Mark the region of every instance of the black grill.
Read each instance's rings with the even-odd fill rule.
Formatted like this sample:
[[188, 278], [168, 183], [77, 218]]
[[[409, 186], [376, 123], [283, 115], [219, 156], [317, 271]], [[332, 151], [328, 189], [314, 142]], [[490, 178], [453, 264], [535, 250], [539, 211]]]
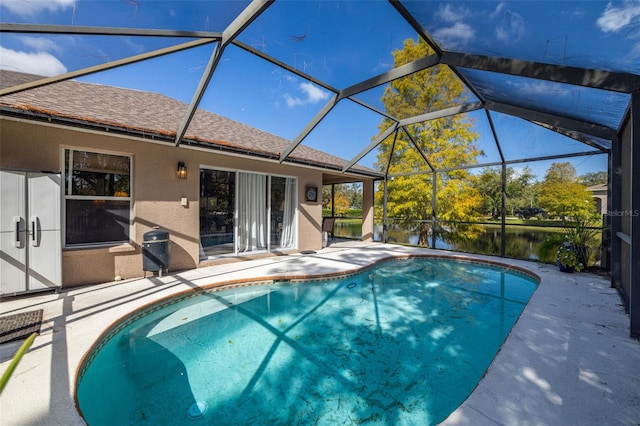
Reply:
[[159, 272], [160, 277], [165, 270], [168, 274], [170, 259], [170, 239], [169, 232], [159, 229], [155, 229], [144, 234], [143, 237], [142, 251], [143, 257], [143, 271]]

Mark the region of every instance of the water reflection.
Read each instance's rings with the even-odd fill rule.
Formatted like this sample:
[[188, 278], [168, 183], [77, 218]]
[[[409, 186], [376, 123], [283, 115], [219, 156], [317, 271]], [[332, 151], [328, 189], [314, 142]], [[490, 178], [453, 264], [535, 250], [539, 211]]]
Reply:
[[[460, 238], [459, 230], [453, 231], [441, 228], [436, 237], [436, 248], [479, 254], [500, 255], [501, 233], [501, 225], [473, 224], [474, 230], [472, 238]], [[537, 260], [537, 249], [539, 244], [547, 238], [550, 234], [563, 232], [561, 228], [555, 229], [546, 227], [538, 229], [532, 226], [507, 225], [505, 235], [505, 256], [511, 258]], [[418, 244], [419, 225], [418, 221], [408, 223], [392, 223], [387, 226], [387, 236], [389, 241], [413, 245]], [[338, 238], [360, 239], [362, 232], [361, 222], [350, 219], [346, 220], [337, 219], [335, 227], [335, 233]], [[374, 241], [382, 241], [382, 223], [376, 223], [374, 227]]]

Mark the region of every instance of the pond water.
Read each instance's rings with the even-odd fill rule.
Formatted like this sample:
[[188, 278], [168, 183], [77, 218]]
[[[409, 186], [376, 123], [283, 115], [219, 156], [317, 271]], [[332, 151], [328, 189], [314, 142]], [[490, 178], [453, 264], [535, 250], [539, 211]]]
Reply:
[[[448, 235], [444, 233], [436, 238], [436, 248], [479, 254], [500, 255], [501, 233], [501, 225], [494, 225], [478, 224], [479, 231], [473, 238], [461, 239], [452, 234]], [[537, 229], [533, 226], [524, 226], [510, 225], [506, 227], [505, 240], [505, 256], [511, 258], [533, 260], [537, 260], [537, 246], [552, 233], [563, 233], [562, 229], [541, 228]], [[411, 224], [392, 224], [388, 226], [387, 234], [390, 241], [407, 244], [417, 245], [418, 241], [417, 223]], [[335, 226], [335, 237], [357, 239], [361, 238], [361, 222], [337, 220]], [[374, 229], [374, 241], [382, 241], [382, 224], [376, 222]]]

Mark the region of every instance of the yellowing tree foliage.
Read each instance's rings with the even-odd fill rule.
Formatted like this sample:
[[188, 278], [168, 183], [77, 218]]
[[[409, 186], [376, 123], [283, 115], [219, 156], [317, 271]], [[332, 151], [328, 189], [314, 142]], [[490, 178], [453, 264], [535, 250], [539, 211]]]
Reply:
[[[408, 126], [407, 133], [400, 131], [384, 140], [378, 147], [376, 167], [383, 172], [388, 169], [390, 175], [430, 170], [424, 158], [414, 146], [418, 145], [435, 169], [445, 169], [477, 163], [476, 158], [483, 153], [474, 145], [478, 135], [472, 131], [472, 122], [465, 113]], [[392, 82], [387, 87], [382, 98], [386, 110], [391, 116], [401, 119], [457, 105], [465, 101], [467, 96], [464, 85], [448, 67], [437, 65]], [[471, 219], [482, 202], [481, 196], [471, 183], [472, 177], [465, 169], [446, 172], [438, 172], [436, 177], [437, 205], [436, 215], [441, 221], [463, 221]], [[432, 193], [433, 176], [429, 173], [393, 177], [388, 183], [388, 216], [392, 218], [429, 220], [432, 215]], [[408, 38], [404, 43], [404, 48], [393, 52], [395, 67], [435, 53], [421, 38], [418, 42]], [[422, 223], [418, 244], [428, 245], [429, 223]], [[383, 131], [394, 122], [385, 118], [378, 128]], [[377, 205], [382, 205], [382, 194], [378, 194]]]
[[540, 185], [538, 200], [541, 207], [545, 208], [550, 215], [559, 217], [572, 216], [583, 216], [592, 214], [595, 210], [595, 205], [591, 193], [587, 190], [585, 185], [579, 183], [575, 169], [570, 163], [566, 162], [553, 163], [546, 172], [545, 179]]
[[350, 209], [350, 204], [348, 200], [343, 193], [339, 193], [335, 195], [335, 204], [334, 208], [335, 210], [335, 214], [339, 216], [343, 216], [348, 214]]

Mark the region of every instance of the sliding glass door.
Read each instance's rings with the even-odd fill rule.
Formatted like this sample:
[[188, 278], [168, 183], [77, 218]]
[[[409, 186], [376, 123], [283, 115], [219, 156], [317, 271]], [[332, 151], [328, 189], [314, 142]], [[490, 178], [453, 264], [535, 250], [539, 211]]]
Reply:
[[235, 197], [236, 193], [235, 172], [201, 169], [200, 174], [200, 240], [201, 246], [200, 259], [218, 255], [235, 254], [234, 235]]
[[200, 225], [201, 259], [225, 255], [270, 251], [282, 249], [293, 249], [296, 245], [296, 208], [297, 204], [296, 193], [296, 179], [252, 173], [202, 169], [200, 175]]

